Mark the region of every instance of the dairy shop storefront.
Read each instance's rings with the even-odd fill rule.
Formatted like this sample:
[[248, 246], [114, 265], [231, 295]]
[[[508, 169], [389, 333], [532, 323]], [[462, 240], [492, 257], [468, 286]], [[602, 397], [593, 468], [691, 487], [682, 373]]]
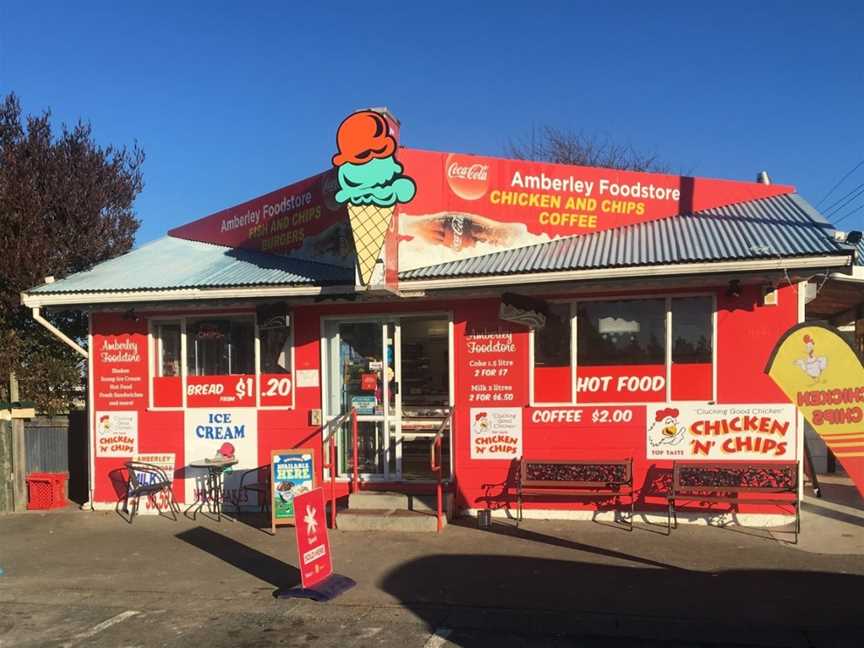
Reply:
[[[91, 500], [95, 508], [112, 507], [125, 495], [124, 464], [134, 458], [161, 458], [173, 475], [175, 499], [187, 507], [200, 497], [200, 478], [191, 464], [215, 455], [228, 442], [238, 462], [225, 478], [225, 507], [258, 508], [258, 492], [239, 488], [244, 471], [269, 465], [274, 449], [309, 449], [316, 483], [331, 488], [323, 439], [331, 421], [347, 419], [335, 434], [336, 496], [344, 498], [352, 487], [355, 458], [362, 488], [424, 493], [436, 484], [429, 453], [440, 428], [444, 479], [459, 511], [490, 509], [502, 515], [512, 504], [513, 468], [521, 457], [552, 459], [630, 458], [633, 464], [637, 511], [665, 510], [657, 480], [674, 460], [797, 461], [803, 456], [802, 425], [785, 396], [763, 371], [779, 336], [803, 319], [807, 283], [814, 277], [851, 268], [854, 250], [836, 241], [826, 220], [789, 186], [558, 165], [405, 148], [357, 144], [357, 133], [338, 139], [333, 169], [171, 230], [166, 236], [91, 269], [29, 290], [21, 298], [36, 310], [79, 308], [90, 313], [89, 366]], [[564, 498], [526, 502], [526, 516], [590, 517], [598, 504]], [[381, 165], [371, 170], [352, 146], [379, 151]], [[389, 136], [395, 140], [395, 123], [385, 114]], [[357, 418], [356, 450], [349, 417]]]

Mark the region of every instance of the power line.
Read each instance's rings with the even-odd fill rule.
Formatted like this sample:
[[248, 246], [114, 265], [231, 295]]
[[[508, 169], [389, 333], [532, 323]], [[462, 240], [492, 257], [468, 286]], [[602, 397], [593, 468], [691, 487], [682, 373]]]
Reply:
[[863, 209], [864, 209], [864, 203], [862, 203], [841, 217], [833, 221], [833, 223], [836, 227], [836, 225], [855, 213]]
[[854, 166], [850, 171], [845, 174], [817, 204], [817, 208], [851, 175], [859, 168], [864, 164], [864, 158], [859, 163]]
[[864, 183], [862, 183], [836, 201], [829, 207], [823, 211], [827, 215], [837, 212], [847, 206], [857, 198], [864, 193]]

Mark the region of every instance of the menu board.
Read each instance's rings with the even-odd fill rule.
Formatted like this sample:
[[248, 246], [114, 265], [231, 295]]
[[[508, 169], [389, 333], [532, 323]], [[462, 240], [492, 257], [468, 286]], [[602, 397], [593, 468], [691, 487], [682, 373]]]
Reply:
[[524, 388], [525, 384], [524, 367], [526, 356], [525, 341], [526, 333], [514, 330], [511, 324], [495, 320], [491, 322], [470, 324], [466, 330], [463, 343], [467, 362], [467, 381], [469, 385], [468, 402], [473, 406], [498, 406], [521, 405], [525, 399]]
[[294, 524], [295, 516], [294, 497], [307, 492], [314, 488], [315, 476], [314, 455], [312, 449], [308, 448], [275, 450], [271, 451], [271, 532], [275, 533], [275, 526], [290, 524]]

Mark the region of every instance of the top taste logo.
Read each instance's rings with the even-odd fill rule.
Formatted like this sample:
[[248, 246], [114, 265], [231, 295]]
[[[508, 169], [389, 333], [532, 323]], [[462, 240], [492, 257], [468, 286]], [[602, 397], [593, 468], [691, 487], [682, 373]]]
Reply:
[[469, 156], [449, 154], [445, 162], [445, 170], [448, 183], [452, 191], [458, 196], [466, 200], [476, 200], [484, 196], [488, 188], [489, 176], [489, 165], [475, 162], [473, 158]]

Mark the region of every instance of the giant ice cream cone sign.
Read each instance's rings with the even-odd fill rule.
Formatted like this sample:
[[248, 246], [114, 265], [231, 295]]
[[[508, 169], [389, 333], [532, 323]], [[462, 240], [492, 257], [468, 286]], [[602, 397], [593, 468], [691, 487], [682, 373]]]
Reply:
[[374, 111], [368, 110], [354, 113], [342, 121], [337, 132], [337, 152], [331, 160], [338, 171], [339, 189], [334, 197], [338, 202], [347, 204], [357, 263], [358, 276], [362, 285], [369, 285], [375, 265], [380, 255], [386, 234], [397, 203], [408, 203], [414, 196], [416, 188], [412, 179], [402, 174], [403, 168], [396, 159], [397, 142], [384, 116]]
[[797, 325], [788, 331], [776, 345], [765, 371], [784, 392], [830, 448], [851, 478], [859, 491], [864, 497], [864, 369], [854, 349], [842, 338], [837, 330], [825, 324], [807, 323]]

